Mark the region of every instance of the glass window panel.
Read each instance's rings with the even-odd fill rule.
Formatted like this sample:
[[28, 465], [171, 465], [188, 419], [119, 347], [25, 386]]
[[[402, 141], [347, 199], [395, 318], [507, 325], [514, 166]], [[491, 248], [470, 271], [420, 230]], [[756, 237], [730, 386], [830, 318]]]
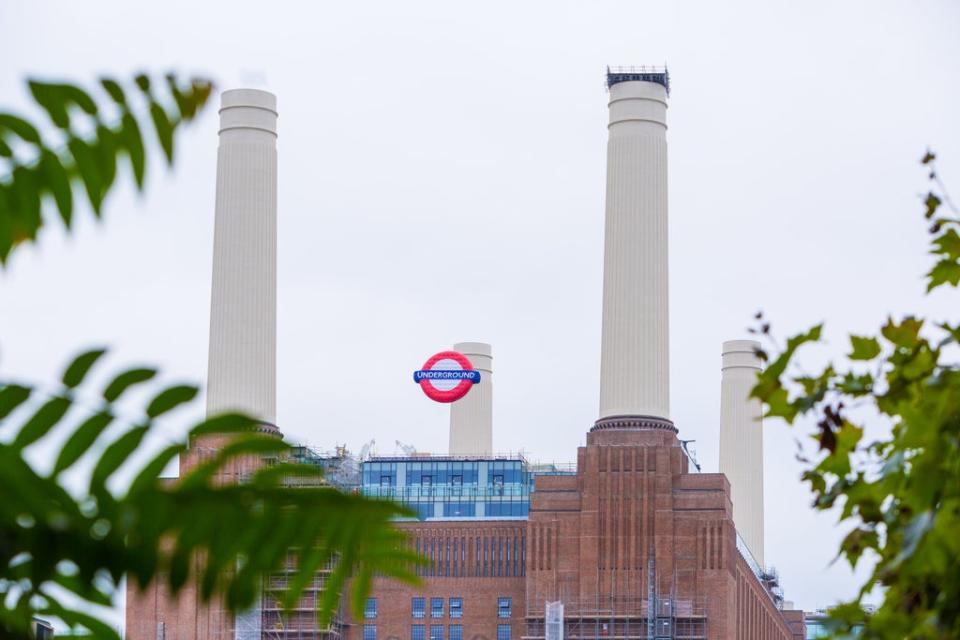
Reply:
[[413, 597], [412, 600], [412, 618], [425, 618], [425, 597]]

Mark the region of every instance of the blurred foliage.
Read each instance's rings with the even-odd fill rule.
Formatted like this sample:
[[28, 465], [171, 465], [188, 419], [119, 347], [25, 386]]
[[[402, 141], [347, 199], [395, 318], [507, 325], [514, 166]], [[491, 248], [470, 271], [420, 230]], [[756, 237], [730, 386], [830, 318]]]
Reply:
[[[791, 425], [804, 415], [815, 418], [819, 453], [802, 475], [814, 494], [814, 507], [823, 510], [838, 508], [841, 522], [851, 528], [837, 553], [853, 567], [862, 559], [875, 565], [856, 599], [831, 609], [831, 626], [836, 637], [850, 637], [854, 624], [865, 623], [861, 638], [896, 639], [933, 639], [960, 638], [960, 368], [956, 359], [960, 330], [958, 323], [928, 321], [918, 317], [888, 318], [875, 335], [850, 335], [850, 351], [844, 364], [828, 364], [813, 374], [802, 371], [797, 354], [802, 346], [821, 341], [822, 324], [789, 338], [779, 349], [761, 313], [754, 331], [767, 337], [772, 354], [760, 353], [768, 362], [751, 394], [765, 403], [765, 416], [781, 418]], [[931, 184], [923, 199], [924, 217], [928, 220], [934, 264], [927, 276], [927, 292], [946, 286], [956, 288], [960, 280], [960, 210], [953, 204], [937, 172], [935, 155], [928, 151], [921, 161]], [[889, 437], [869, 442], [864, 437], [864, 420], [851, 414], [875, 413], [893, 424]], [[877, 588], [884, 600], [873, 614], [863, 603], [865, 597]]]
[[46, 218], [57, 215], [48, 210], [55, 210], [67, 228], [71, 227], [76, 206], [73, 192], [82, 189], [96, 216], [100, 217], [105, 198], [116, 183], [120, 158], [126, 156], [138, 191], [143, 191], [148, 159], [147, 149], [153, 137], [158, 142], [168, 163], [173, 163], [175, 134], [180, 125], [196, 118], [208, 101], [213, 85], [205, 79], [182, 80], [169, 73], [162, 82], [152, 81], [148, 75], [136, 75], [128, 89], [112, 78], [101, 78], [98, 97], [73, 84], [28, 81], [31, 96], [51, 122], [43, 125], [14, 114], [0, 111], [0, 266], [5, 264], [11, 252], [26, 242], [34, 242]]
[[[131, 389], [149, 382], [157, 371], [140, 367], [118, 373], [98, 394], [100, 406], [92, 410], [76, 403], [82, 382], [105, 352], [97, 350], [81, 354], [64, 370], [59, 390], [48, 394], [11, 382], [0, 387], [0, 426], [10, 437], [0, 448], [0, 637], [29, 637], [28, 626], [34, 616], [59, 618], [100, 638], [119, 638], [91, 609], [91, 605], [111, 606], [122, 576], [142, 587], [158, 581], [175, 593], [189, 583], [196, 584], [201, 601], [220, 599], [229, 611], [243, 611], [260, 597], [263, 574], [282, 568], [290, 550], [295, 554], [297, 571], [290, 575], [282, 605], [292, 609], [319, 569], [331, 568], [318, 610], [321, 626], [329, 620], [351, 575], [351, 605], [359, 615], [374, 573], [415, 582], [412, 566], [417, 556], [406, 548], [404, 536], [390, 521], [408, 513], [395, 503], [346, 494], [319, 482], [320, 471], [314, 466], [289, 462], [288, 447], [276, 434], [263, 433], [253, 419], [233, 413], [208, 419], [190, 430], [190, 443], [208, 434], [229, 434], [229, 442], [175, 480], [160, 480], [160, 474], [178, 455], [187, 452], [187, 444], [170, 444], [134, 471], [128, 463], [156, 427], [156, 420], [193, 399], [199, 390], [193, 386], [175, 385], [153, 395], [139, 417], [112, 440], [103, 434], [118, 421], [115, 405]], [[40, 473], [25, 460], [25, 450], [40, 444], [65, 424], [68, 432], [49, 472]], [[68, 492], [63, 475], [79, 465], [87, 478], [82, 488], [73, 481]], [[238, 472], [251, 457], [274, 460], [245, 477]], [[123, 467], [125, 491], [116, 493], [107, 486]], [[79, 605], [68, 606], [65, 590], [80, 599]]]
[[[154, 368], [134, 368], [117, 374], [97, 395], [97, 406], [90, 411], [77, 401], [87, 374], [105, 353], [98, 349], [81, 354], [65, 369], [57, 390], [48, 394], [31, 387], [0, 379], [0, 485], [0, 638], [28, 638], [32, 617], [56, 618], [99, 639], [119, 637], [97, 614], [96, 605], [111, 607], [123, 576], [140, 588], [161, 583], [173, 593], [195, 584], [200, 601], [239, 613], [261, 597], [263, 576], [282, 567], [292, 553], [297, 563], [281, 602], [290, 611], [319, 569], [330, 570], [318, 609], [319, 624], [326, 624], [338, 607], [342, 593], [350, 583], [352, 608], [359, 613], [375, 574], [414, 582], [413, 563], [420, 561], [390, 521], [409, 513], [396, 504], [345, 494], [324, 484], [316, 467], [289, 462], [288, 446], [246, 415], [224, 415], [211, 418], [191, 429], [187, 443], [171, 444], [140, 466], [135, 458], [150, 434], [158, 431], [155, 421], [196, 397], [196, 387], [177, 385], [155, 394], [135, 421], [120, 420], [116, 403], [157, 376]], [[70, 230], [75, 208], [74, 192], [82, 189], [98, 217], [107, 194], [117, 183], [119, 158], [127, 157], [136, 189], [143, 191], [149, 149], [155, 138], [169, 164], [174, 159], [174, 134], [180, 125], [196, 118], [211, 96], [212, 84], [199, 78], [183, 82], [171, 73], [160, 83], [138, 74], [127, 91], [118, 81], [102, 78], [103, 101], [73, 85], [29, 81], [30, 94], [52, 122], [46, 128], [10, 113], [0, 112], [0, 266], [24, 242], [35, 241], [51, 207]], [[219, 434], [217, 448], [177, 479], [160, 479], [160, 474], [180, 454], [210, 434]], [[42, 472], [29, 463], [31, 447], [56, 447], [65, 434], [49, 472]], [[77, 474], [85, 477], [82, 488], [75, 483]], [[128, 487], [117, 493], [110, 482]], [[122, 422], [121, 435], [110, 436]]]

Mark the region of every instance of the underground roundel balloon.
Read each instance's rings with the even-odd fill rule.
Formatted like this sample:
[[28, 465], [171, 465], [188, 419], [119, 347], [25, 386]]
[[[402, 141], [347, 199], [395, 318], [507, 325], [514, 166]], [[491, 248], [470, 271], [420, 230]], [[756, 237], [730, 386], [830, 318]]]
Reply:
[[469, 359], [461, 353], [453, 351], [444, 351], [434, 355], [426, 361], [421, 369], [414, 372], [414, 381], [419, 384], [426, 395], [434, 401], [444, 403], [454, 402], [462, 398], [469, 392], [473, 385], [480, 381], [480, 373], [474, 369]]

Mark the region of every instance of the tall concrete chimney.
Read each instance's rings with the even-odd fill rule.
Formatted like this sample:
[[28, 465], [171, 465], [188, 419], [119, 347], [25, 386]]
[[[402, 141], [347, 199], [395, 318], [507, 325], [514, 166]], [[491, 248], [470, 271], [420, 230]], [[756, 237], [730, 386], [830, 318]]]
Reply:
[[480, 381], [461, 399], [451, 404], [450, 413], [449, 454], [485, 456], [492, 454], [492, 354], [491, 345], [477, 342], [463, 342], [454, 345], [454, 350], [466, 356], [481, 375]]
[[609, 106], [604, 262], [600, 397], [600, 418], [594, 428], [658, 428], [675, 430], [669, 416], [668, 256], [666, 115], [669, 77], [665, 69], [630, 68], [608, 72]]
[[263, 90], [236, 89], [223, 92], [221, 99], [216, 195], [207, 397], [207, 412], [243, 411], [272, 426], [276, 419], [276, 301], [277, 207], [276, 96]]
[[726, 475], [731, 485], [734, 524], [750, 551], [762, 567], [764, 562], [764, 506], [763, 473], [762, 406], [759, 400], [749, 398], [750, 391], [756, 382], [756, 375], [762, 365], [756, 350], [761, 346], [753, 340], [734, 340], [723, 343], [721, 389], [720, 450], [720, 472]]

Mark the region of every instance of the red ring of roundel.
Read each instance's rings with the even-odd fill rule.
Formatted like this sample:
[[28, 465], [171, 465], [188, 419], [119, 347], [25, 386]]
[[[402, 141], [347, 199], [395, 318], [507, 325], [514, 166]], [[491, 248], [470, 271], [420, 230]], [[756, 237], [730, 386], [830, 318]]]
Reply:
[[[473, 385], [471, 381], [466, 379], [462, 380], [454, 387], [446, 391], [438, 389], [431, 384], [429, 380], [423, 379], [418, 382], [425, 394], [434, 401], [445, 403], [455, 402], [465, 396]], [[473, 370], [473, 366], [469, 359], [461, 353], [453, 351], [444, 351], [431, 356], [424, 364], [421, 370], [430, 370], [439, 360], [450, 359], [459, 363], [464, 370]]]

